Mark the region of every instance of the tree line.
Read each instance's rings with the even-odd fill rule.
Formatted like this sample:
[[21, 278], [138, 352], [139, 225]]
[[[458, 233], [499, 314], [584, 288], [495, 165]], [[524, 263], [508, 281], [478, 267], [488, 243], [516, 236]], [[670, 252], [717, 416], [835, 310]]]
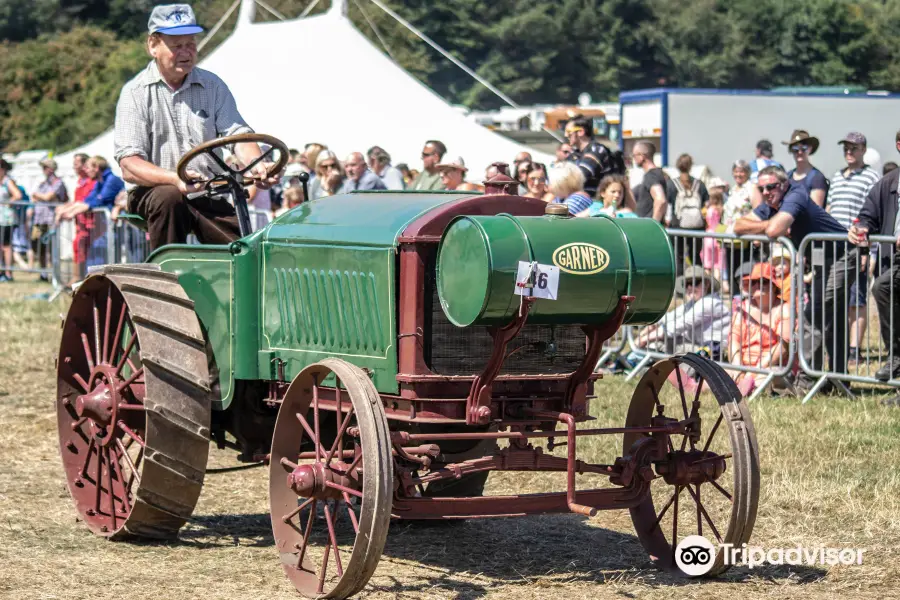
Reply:
[[[882, 0], [621, 0], [381, 0], [520, 104], [573, 103], [581, 92], [589, 92], [595, 100], [615, 100], [620, 90], [662, 86], [683, 87], [765, 88], [789, 85], [855, 85], [891, 91], [900, 89], [900, 3]], [[89, 140], [110, 126], [120, 86], [146, 64], [145, 37], [147, 18], [155, 0], [0, 0], [0, 99], [0, 148], [7, 152], [39, 147], [64, 151]], [[374, 45], [450, 102], [482, 109], [498, 107], [502, 102], [367, 0], [350, 0], [350, 19]], [[209, 28], [225, 13], [234, 0], [196, 0], [192, 3], [201, 23]], [[340, 56], [340, 49], [323, 48], [319, 56], [296, 56], [299, 76], [317, 71], [319, 58]], [[288, 18], [297, 17], [312, 0], [269, 0], [265, 3]], [[205, 54], [228, 36], [236, 19], [236, 11], [204, 49]], [[257, 21], [275, 20], [272, 14], [258, 7]], [[310, 14], [328, 9], [329, 0], [322, 0]], [[265, 59], [267, 48], [247, 49]], [[330, 68], [349, 69], [351, 64], [344, 61]]]

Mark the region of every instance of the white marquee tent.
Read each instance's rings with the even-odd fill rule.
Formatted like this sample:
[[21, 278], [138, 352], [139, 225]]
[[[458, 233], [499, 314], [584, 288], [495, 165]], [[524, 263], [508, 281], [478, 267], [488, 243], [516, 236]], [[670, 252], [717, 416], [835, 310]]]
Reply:
[[[246, 121], [258, 132], [269, 133], [283, 140], [291, 148], [311, 142], [325, 143], [343, 159], [350, 151], [364, 151], [376, 144], [386, 148], [395, 164], [405, 162], [412, 168], [421, 169], [420, 153], [426, 139], [439, 139], [448, 147], [448, 157], [461, 155], [470, 169], [469, 180], [480, 181], [488, 164], [497, 161], [511, 162], [518, 152], [528, 149], [472, 122], [372, 45], [347, 18], [345, 0], [334, 0], [330, 11], [317, 16], [271, 23], [252, 23], [256, 0], [243, 0], [235, 32], [201, 62], [201, 67], [217, 74], [228, 84]], [[58, 157], [62, 174], [70, 174], [71, 157], [76, 151], [113, 158], [112, 130], [80, 148]], [[533, 152], [536, 161], [551, 161], [551, 156]]]

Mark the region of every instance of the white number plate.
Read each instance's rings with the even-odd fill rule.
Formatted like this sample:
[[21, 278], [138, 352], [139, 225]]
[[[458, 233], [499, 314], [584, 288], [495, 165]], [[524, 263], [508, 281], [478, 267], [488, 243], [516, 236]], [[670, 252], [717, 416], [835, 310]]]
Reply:
[[555, 266], [519, 261], [516, 280], [515, 295], [528, 296], [545, 299], [556, 300], [558, 291], [559, 277], [559, 268]]

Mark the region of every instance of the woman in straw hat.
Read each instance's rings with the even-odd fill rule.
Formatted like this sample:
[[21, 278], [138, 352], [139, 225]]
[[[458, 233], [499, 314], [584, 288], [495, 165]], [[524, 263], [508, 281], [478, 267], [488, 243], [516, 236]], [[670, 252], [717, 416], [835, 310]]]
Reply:
[[809, 157], [816, 152], [819, 146], [819, 140], [804, 130], [794, 130], [789, 140], [781, 143], [787, 146], [793, 157], [796, 167], [787, 174], [792, 186], [802, 186], [806, 191], [813, 202], [824, 208], [828, 189], [828, 181], [822, 172], [813, 166], [810, 162]]

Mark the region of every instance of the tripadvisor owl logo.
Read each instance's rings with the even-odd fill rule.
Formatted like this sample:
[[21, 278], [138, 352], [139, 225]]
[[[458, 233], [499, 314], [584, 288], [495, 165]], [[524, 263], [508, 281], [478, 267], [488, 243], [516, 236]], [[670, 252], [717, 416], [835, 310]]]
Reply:
[[607, 268], [610, 260], [609, 255], [606, 250], [596, 245], [582, 242], [575, 242], [561, 246], [554, 251], [552, 257], [553, 263], [563, 271], [567, 273], [579, 275], [586, 275], [600, 272]]
[[692, 535], [684, 538], [678, 545], [675, 552], [675, 560], [678, 567], [687, 575], [696, 577], [704, 575], [712, 569], [716, 553], [716, 549], [712, 543], [703, 536]]

